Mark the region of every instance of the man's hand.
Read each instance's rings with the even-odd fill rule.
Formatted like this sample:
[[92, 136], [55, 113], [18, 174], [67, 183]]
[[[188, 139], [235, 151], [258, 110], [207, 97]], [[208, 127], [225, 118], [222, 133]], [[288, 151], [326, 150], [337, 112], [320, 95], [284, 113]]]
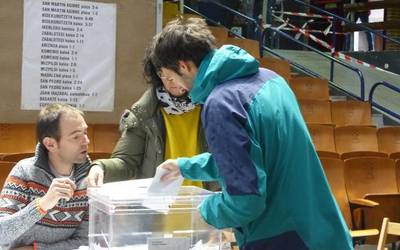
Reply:
[[75, 183], [70, 179], [68, 178], [54, 178], [46, 194], [39, 200], [39, 204], [42, 209], [47, 210], [51, 209], [52, 208], [57, 204], [60, 199], [66, 199], [67, 201], [72, 197], [76, 187]]
[[103, 184], [104, 176], [104, 172], [100, 165], [93, 165], [90, 170], [88, 176], [88, 187], [95, 187], [100, 186]]
[[157, 168], [162, 168], [169, 171], [164, 175], [162, 176], [160, 180], [163, 181], [172, 181], [178, 179], [181, 175], [177, 160], [173, 159], [169, 159], [159, 165]]

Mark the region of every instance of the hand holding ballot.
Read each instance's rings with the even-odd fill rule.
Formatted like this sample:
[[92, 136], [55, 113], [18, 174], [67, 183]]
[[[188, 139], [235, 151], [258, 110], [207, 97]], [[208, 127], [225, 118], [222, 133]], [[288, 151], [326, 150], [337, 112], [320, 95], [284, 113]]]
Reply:
[[163, 182], [176, 180], [180, 177], [182, 176], [179, 168], [178, 163], [176, 159], [169, 159], [162, 163], [157, 167], [157, 171], [159, 171], [160, 167], [162, 169], [167, 170], [165, 174], [161, 176], [160, 180]]
[[174, 196], [177, 194], [180, 187], [183, 181], [183, 177], [181, 176], [179, 168], [176, 160], [168, 160], [161, 164], [157, 167], [155, 175], [151, 184], [148, 189], [148, 193], [156, 194], [161, 195], [169, 195]]

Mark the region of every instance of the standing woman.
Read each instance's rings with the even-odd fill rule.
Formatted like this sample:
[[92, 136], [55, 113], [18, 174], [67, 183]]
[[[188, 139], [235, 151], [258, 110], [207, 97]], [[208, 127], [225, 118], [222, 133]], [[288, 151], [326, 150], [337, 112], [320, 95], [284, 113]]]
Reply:
[[[151, 86], [131, 108], [123, 113], [120, 124], [122, 135], [113, 151], [110, 159], [97, 160], [92, 163], [88, 178], [89, 186], [98, 186], [105, 182], [111, 182], [132, 179], [149, 178], [154, 176], [157, 166], [165, 160], [184, 156], [189, 157], [206, 151], [207, 148], [203, 131], [200, 121], [201, 106], [193, 105], [185, 90], [179, 86], [175, 79], [157, 72], [151, 61], [152, 48], [148, 48], [143, 62], [145, 79]], [[199, 182], [185, 179], [183, 185], [193, 185], [213, 190], [217, 188], [215, 183]]]

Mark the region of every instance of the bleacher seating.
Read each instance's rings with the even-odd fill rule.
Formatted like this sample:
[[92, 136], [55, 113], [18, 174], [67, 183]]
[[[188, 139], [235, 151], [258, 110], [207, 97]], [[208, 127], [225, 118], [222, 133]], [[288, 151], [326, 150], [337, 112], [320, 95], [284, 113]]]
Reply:
[[119, 126], [116, 124], [94, 124], [93, 126], [92, 124], [93, 130], [93, 139], [92, 143], [93, 147], [93, 152], [100, 152], [111, 153], [120, 137]]
[[27, 152], [25, 153], [12, 153], [4, 155], [2, 158], [0, 158], [1, 161], [16, 162], [20, 161], [20, 160], [34, 156], [34, 152]]
[[[372, 208], [362, 209], [361, 220], [357, 225], [368, 228], [379, 228], [381, 222], [384, 217], [389, 217], [400, 221], [400, 194], [398, 191], [397, 183], [395, 175], [395, 161], [389, 158], [377, 157], [363, 157], [361, 158], [356, 158], [348, 159], [344, 161], [345, 164], [344, 173], [346, 189], [350, 204], [356, 205], [360, 202], [372, 202], [377, 204]], [[376, 243], [378, 237], [370, 237], [367, 242]]]
[[383, 127], [378, 129], [377, 133], [378, 139], [379, 151], [383, 152], [388, 154], [390, 158], [395, 159], [400, 159], [400, 127], [398, 126], [394, 126], [392, 127]]
[[[354, 229], [353, 222], [351, 214], [350, 206], [347, 195], [345, 186], [344, 173], [344, 163], [341, 159], [327, 158], [320, 158], [331, 189], [349, 229]], [[376, 235], [380, 232], [376, 229], [368, 229], [366, 230], [351, 230], [351, 234], [354, 238], [358, 237], [362, 237]]]
[[217, 46], [219, 47], [225, 44], [227, 44], [226, 43], [228, 36], [228, 31], [226, 28], [222, 27], [212, 26], [208, 26], [208, 27], [214, 36], [216, 40]]
[[110, 158], [111, 154], [111, 152], [89, 152], [88, 154], [91, 160], [93, 161], [99, 159], [106, 159]]
[[330, 101], [314, 100], [298, 100], [304, 120], [309, 124], [328, 124], [328, 125], [332, 124], [331, 113], [331, 106]]
[[14, 167], [16, 163], [14, 162], [0, 161], [0, 187], [3, 188], [4, 183], [6, 179], [13, 167]]
[[288, 82], [290, 81], [291, 77], [291, 69], [290, 65], [288, 61], [275, 58], [271, 57], [261, 57], [263, 58], [258, 58], [261, 67], [266, 68], [275, 72], [281, 76]]
[[387, 157], [387, 153], [379, 152], [376, 132], [376, 128], [368, 126], [346, 126], [342, 127], [335, 127], [335, 141], [336, 149], [342, 159], [346, 159], [354, 157], [369, 156], [383, 157]]
[[3, 155], [11, 153], [25, 153], [34, 152], [37, 140], [36, 137], [36, 126], [33, 124], [0, 124], [0, 155]]
[[329, 101], [329, 89], [327, 80], [310, 77], [294, 77], [290, 79], [289, 84], [296, 96], [300, 100], [318, 100]]
[[254, 57], [256, 58], [260, 58], [260, 50], [259, 41], [250, 39], [241, 39], [228, 37], [226, 41], [226, 45], [227, 44], [235, 45], [245, 50]]
[[332, 125], [314, 124], [307, 124], [308, 128], [313, 141], [313, 143], [319, 156], [322, 157], [339, 158], [339, 155], [336, 150], [334, 132], [334, 128]]
[[331, 103], [332, 119], [333, 123], [337, 126], [360, 125], [373, 125], [371, 117], [371, 106], [368, 102], [354, 101], [336, 101]]

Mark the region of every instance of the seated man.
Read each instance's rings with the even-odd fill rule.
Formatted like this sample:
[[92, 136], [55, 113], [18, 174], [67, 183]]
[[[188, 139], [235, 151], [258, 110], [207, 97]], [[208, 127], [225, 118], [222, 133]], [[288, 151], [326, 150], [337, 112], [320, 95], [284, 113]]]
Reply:
[[37, 126], [38, 143], [34, 157], [25, 159], [18, 162], [9, 175], [1, 192], [0, 199], [0, 248], [9, 249], [75, 249], [82, 245], [87, 245], [88, 229], [88, 204], [86, 192], [86, 183], [85, 178], [89, 168], [89, 161], [87, 155], [89, 140], [87, 136], [87, 126], [82, 112], [68, 105], [60, 104], [53, 104], [42, 109], [39, 115]]

